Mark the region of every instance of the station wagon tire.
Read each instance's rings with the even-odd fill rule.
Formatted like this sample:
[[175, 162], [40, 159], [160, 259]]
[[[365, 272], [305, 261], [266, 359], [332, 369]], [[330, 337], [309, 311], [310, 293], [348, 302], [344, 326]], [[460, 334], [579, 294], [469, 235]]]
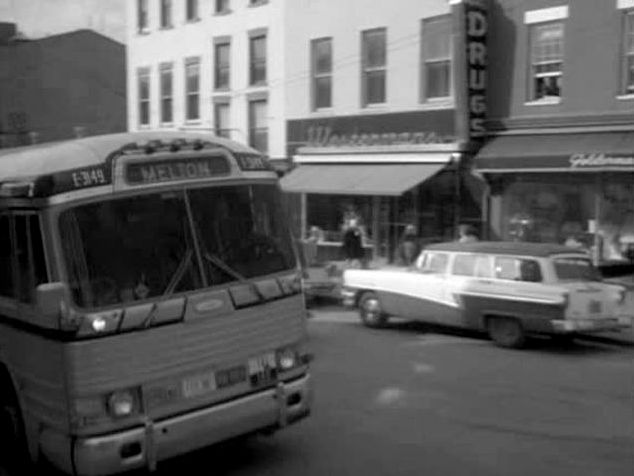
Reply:
[[388, 317], [383, 311], [379, 297], [373, 292], [364, 292], [360, 299], [358, 307], [361, 320], [364, 325], [371, 328], [378, 328], [383, 327], [387, 323]]
[[7, 386], [6, 379], [0, 379], [0, 384], [3, 388], [0, 387], [0, 475], [15, 476], [28, 474], [28, 460], [24, 427], [20, 409], [16, 398], [11, 386]]
[[526, 341], [526, 337], [522, 325], [517, 319], [504, 317], [491, 317], [487, 319], [487, 328], [488, 334], [494, 343], [501, 347], [510, 348], [519, 348], [523, 347]]

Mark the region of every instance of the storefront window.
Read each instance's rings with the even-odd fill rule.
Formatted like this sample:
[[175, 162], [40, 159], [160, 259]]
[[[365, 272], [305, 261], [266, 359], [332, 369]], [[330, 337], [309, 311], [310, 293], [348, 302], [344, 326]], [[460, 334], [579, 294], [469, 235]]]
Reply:
[[504, 192], [502, 218], [502, 237], [507, 240], [558, 243], [586, 250], [600, 262], [634, 260], [634, 174], [604, 174], [598, 178], [594, 173], [577, 176], [554, 174], [548, 176], [540, 175], [528, 175], [518, 178], [507, 186]]
[[634, 261], [634, 173], [630, 174], [616, 174], [604, 177], [600, 193], [599, 216], [597, 223], [597, 232], [601, 237], [601, 256], [603, 260], [614, 261]]

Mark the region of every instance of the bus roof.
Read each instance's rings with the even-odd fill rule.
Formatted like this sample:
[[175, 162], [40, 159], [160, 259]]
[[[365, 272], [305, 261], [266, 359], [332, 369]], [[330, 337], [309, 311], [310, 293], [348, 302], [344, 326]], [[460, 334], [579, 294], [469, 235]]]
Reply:
[[255, 150], [236, 142], [207, 133], [170, 131], [163, 132], [155, 131], [122, 133], [94, 136], [66, 141], [54, 142], [8, 149], [0, 149], [0, 181], [45, 175], [77, 168], [105, 164], [111, 154], [127, 146], [141, 149], [152, 141], [160, 141], [166, 143], [172, 143], [180, 141], [186, 141], [190, 142], [199, 141], [212, 144], [238, 153], [261, 154]]

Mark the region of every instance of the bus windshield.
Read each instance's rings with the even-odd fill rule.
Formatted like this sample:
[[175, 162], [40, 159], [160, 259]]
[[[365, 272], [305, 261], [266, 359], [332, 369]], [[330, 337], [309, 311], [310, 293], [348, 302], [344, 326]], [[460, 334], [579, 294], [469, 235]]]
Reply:
[[275, 185], [258, 185], [213, 186], [212, 187], [149, 194], [80, 205], [63, 212], [60, 217], [60, 230], [71, 290], [75, 301], [80, 307], [97, 307], [151, 298], [264, 275], [294, 268], [295, 262], [290, 236], [284, 223], [278, 190]]

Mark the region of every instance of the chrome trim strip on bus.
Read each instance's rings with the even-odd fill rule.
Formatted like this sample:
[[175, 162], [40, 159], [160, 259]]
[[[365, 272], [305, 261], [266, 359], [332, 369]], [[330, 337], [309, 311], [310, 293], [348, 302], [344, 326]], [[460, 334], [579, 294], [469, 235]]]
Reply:
[[[46, 457], [61, 464], [68, 464], [55, 457], [62, 450], [61, 445], [72, 445], [73, 465], [78, 475], [86, 476], [112, 474], [139, 468], [153, 469], [157, 462], [243, 434], [280, 428], [282, 411], [290, 424], [310, 414], [313, 396], [311, 375], [307, 373], [301, 377], [281, 384], [283, 395], [301, 395], [299, 403], [289, 405], [286, 397], [282, 402], [275, 397], [281, 393], [277, 386], [248, 396], [243, 396], [228, 402], [189, 412], [158, 421], [149, 422], [143, 426], [102, 436], [75, 439], [58, 433], [51, 429], [44, 429], [41, 436], [41, 450]], [[122, 457], [122, 450], [134, 445], [138, 452], [128, 457]], [[73, 468], [61, 467], [68, 471]]]

